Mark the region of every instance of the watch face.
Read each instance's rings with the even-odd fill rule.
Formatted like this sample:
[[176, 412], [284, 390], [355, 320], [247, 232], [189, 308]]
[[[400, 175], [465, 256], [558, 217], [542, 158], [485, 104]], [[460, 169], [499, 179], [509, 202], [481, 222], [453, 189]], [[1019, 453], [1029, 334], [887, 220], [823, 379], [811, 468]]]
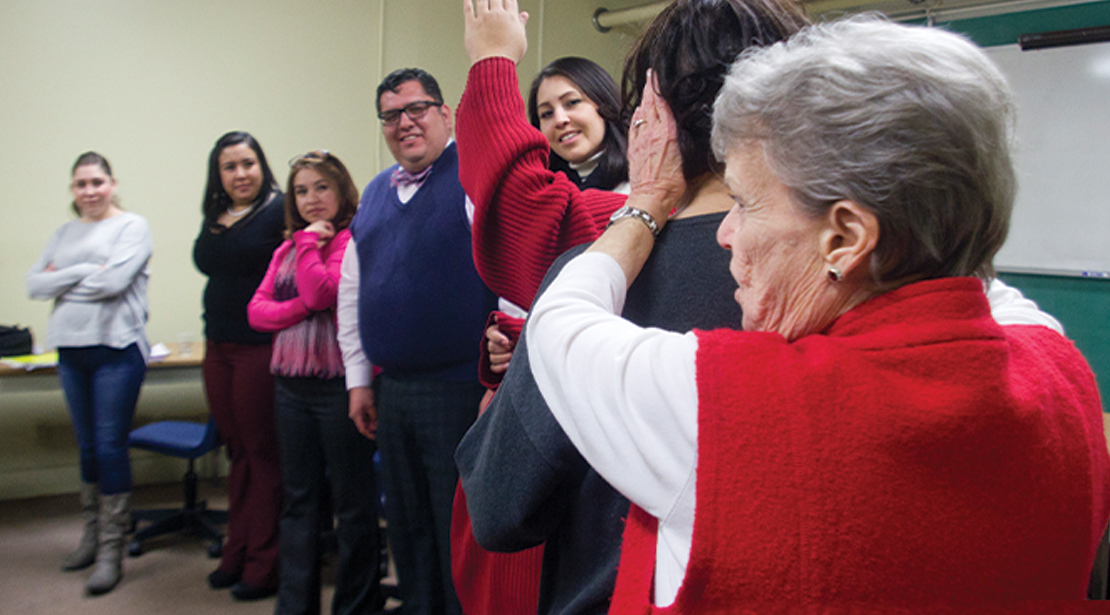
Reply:
[[617, 209], [610, 217], [610, 222], [615, 221], [627, 215], [630, 211], [630, 206], [624, 205]]

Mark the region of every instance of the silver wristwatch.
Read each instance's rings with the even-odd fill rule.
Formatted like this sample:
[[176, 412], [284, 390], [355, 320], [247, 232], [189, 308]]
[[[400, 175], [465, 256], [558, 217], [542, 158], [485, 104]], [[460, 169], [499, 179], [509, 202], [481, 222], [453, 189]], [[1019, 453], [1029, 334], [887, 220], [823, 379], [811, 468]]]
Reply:
[[660, 231], [659, 226], [651, 215], [645, 211], [625, 205], [616, 210], [612, 215], [606, 228], [613, 225], [618, 220], [629, 217], [637, 218], [646, 225], [653, 235], [657, 237]]

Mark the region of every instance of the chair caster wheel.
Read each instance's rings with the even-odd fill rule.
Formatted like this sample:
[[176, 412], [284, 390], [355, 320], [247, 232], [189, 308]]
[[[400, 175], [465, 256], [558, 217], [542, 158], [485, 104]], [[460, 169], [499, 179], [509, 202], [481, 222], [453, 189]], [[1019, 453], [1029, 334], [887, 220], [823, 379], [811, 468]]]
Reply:
[[210, 544], [207, 549], [207, 553], [209, 558], [214, 559], [220, 558], [222, 554], [222, 541], [215, 541]]
[[128, 545], [128, 552], [131, 557], [138, 557], [145, 553], [141, 542], [137, 540], [132, 540]]

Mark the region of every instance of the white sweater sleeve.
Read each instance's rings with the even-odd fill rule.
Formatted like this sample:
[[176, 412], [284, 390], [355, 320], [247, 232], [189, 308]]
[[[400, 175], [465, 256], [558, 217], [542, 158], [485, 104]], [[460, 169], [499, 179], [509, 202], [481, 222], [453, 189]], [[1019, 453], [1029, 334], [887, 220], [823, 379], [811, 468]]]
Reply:
[[343, 358], [347, 388], [365, 387], [370, 385], [372, 367], [363, 350], [359, 330], [359, 312], [358, 305], [360, 269], [355, 239], [352, 237], [348, 243], [342, 260], [340, 280], [337, 296], [337, 336]]
[[1049, 314], [1039, 309], [1036, 303], [1024, 297], [1018, 289], [1009, 286], [995, 277], [987, 287], [987, 295], [991, 308], [992, 315], [999, 324], [1004, 325], [1026, 324], [1043, 325], [1063, 334], [1064, 328], [1061, 323]]
[[537, 384], [561, 426], [592, 467], [626, 497], [656, 517], [665, 519], [682, 493], [689, 490], [696, 463], [697, 421], [697, 393], [695, 371], [697, 344], [695, 335], [641, 328], [615, 315], [622, 309], [627, 282], [617, 263], [605, 254], [589, 253], [572, 260], [535, 305], [528, 321], [529, 357]]
[[536, 303], [527, 324], [529, 358], [536, 381], [556, 419], [589, 464], [618, 491], [659, 520], [654, 587], [657, 605], [671, 604], [683, 580], [691, 546], [695, 507], [698, 426], [696, 372], [697, 337], [636, 326], [615, 315], [622, 309], [627, 285], [623, 272], [610, 256], [589, 252], [571, 261]]

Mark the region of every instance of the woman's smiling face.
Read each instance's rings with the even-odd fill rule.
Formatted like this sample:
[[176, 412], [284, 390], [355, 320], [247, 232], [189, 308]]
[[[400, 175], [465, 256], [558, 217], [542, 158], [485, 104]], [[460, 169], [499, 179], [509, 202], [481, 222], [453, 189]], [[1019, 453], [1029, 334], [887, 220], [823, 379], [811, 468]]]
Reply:
[[240, 206], [250, 205], [261, 191], [263, 174], [258, 157], [252, 148], [246, 143], [240, 143], [225, 148], [220, 153], [218, 159], [218, 166], [223, 187], [230, 197], [235, 205]]
[[565, 77], [557, 75], [543, 80], [537, 90], [536, 105], [541, 131], [549, 141], [552, 151], [569, 162], [577, 164], [587, 160], [600, 150], [605, 134], [605, 122], [599, 113], [596, 104], [586, 97], [574, 83]]
[[116, 186], [115, 180], [110, 176], [97, 164], [88, 164], [77, 167], [73, 174], [71, 184], [71, 192], [76, 206], [82, 218], [95, 221], [105, 218], [111, 210], [112, 204], [112, 199]]

